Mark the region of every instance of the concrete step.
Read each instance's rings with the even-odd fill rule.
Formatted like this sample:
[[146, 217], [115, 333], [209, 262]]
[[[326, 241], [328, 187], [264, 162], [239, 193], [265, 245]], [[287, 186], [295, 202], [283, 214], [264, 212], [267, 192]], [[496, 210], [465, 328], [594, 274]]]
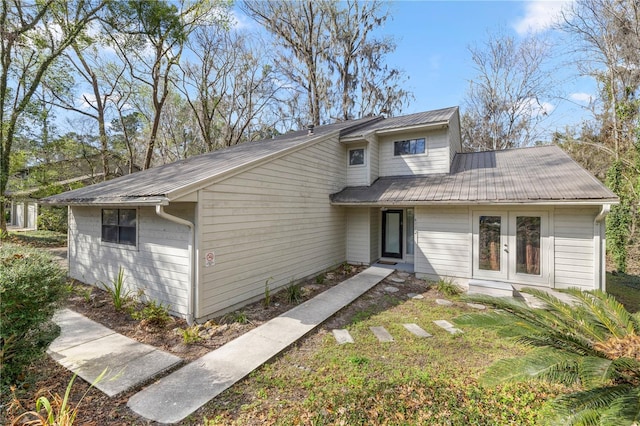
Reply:
[[499, 281], [480, 280], [473, 279], [469, 281], [469, 288], [467, 292], [469, 294], [478, 294], [499, 297], [514, 297], [517, 295], [511, 283]]

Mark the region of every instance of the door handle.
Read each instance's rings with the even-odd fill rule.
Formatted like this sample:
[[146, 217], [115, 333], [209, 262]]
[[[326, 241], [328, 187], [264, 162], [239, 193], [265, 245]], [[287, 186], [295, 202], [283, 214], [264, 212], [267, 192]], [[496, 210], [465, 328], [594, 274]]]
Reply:
[[504, 244], [504, 251], [507, 253], [509, 253], [508, 246], [507, 244]]

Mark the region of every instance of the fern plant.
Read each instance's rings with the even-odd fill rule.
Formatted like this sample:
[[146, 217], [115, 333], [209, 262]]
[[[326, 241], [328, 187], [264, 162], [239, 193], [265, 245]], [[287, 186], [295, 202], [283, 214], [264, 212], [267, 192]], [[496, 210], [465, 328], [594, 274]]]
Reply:
[[455, 319], [455, 323], [462, 326], [476, 326], [496, 330], [502, 337], [512, 337], [535, 348], [524, 356], [501, 360], [489, 367], [482, 380], [488, 384], [534, 380], [542, 380], [574, 386], [581, 386], [581, 390], [561, 396], [552, 403], [557, 424], [580, 425], [633, 425], [640, 419], [640, 316], [631, 314], [611, 296], [600, 291], [584, 292], [574, 289], [566, 292], [574, 298], [575, 303], [563, 302], [554, 296], [540, 290], [526, 289], [521, 291], [534, 295], [545, 304], [544, 309], [535, 309], [514, 300], [484, 296], [475, 296], [470, 299], [498, 308], [496, 311], [463, 315]]

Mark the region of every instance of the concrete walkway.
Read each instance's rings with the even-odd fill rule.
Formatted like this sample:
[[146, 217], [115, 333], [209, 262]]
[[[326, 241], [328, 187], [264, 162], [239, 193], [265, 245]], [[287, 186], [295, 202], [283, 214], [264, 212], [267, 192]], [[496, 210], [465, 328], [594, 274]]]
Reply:
[[163, 423], [177, 423], [278, 354], [391, 274], [394, 270], [373, 266], [283, 314], [254, 329], [154, 383], [131, 397], [127, 405], [135, 412], [148, 419]]
[[180, 358], [119, 334], [71, 310], [64, 309], [57, 312], [53, 319], [61, 328], [61, 334], [49, 345], [48, 354], [61, 365], [77, 374], [89, 383], [93, 383], [100, 374], [107, 368], [107, 373], [95, 386], [109, 396], [114, 396], [143, 384], [181, 363]]

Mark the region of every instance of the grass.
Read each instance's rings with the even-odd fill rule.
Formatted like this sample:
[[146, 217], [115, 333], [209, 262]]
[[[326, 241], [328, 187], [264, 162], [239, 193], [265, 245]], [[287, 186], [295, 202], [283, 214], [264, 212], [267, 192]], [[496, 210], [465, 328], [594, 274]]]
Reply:
[[13, 232], [8, 233], [10, 241], [17, 244], [30, 246], [39, 248], [56, 247], [63, 247], [67, 245], [67, 234], [52, 231], [40, 230], [35, 231]]
[[[261, 424], [314, 424], [318, 425], [341, 424], [427, 424], [528, 425], [539, 424], [544, 403], [562, 390], [558, 387], [538, 384], [523, 384], [498, 387], [485, 387], [478, 383], [479, 374], [496, 359], [522, 355], [526, 349], [512, 342], [497, 338], [493, 332], [475, 329], [453, 336], [433, 324], [436, 319], [450, 319], [472, 309], [460, 302], [451, 307], [437, 306], [431, 297], [423, 300], [407, 300], [383, 311], [356, 318], [347, 328], [355, 340], [355, 344], [337, 345], [329, 332], [317, 333], [272, 362], [264, 366], [207, 405], [205, 424], [250, 424], [258, 418]], [[421, 339], [407, 332], [401, 324], [413, 321], [433, 334], [433, 338]], [[370, 326], [383, 326], [394, 336], [395, 342], [381, 344], [369, 330]], [[192, 416], [193, 425], [203, 421], [202, 416]]]
[[607, 273], [607, 292], [615, 297], [619, 302], [623, 304], [628, 311], [633, 313], [640, 311], [640, 276], [629, 275], [625, 274], [615, 274]]

